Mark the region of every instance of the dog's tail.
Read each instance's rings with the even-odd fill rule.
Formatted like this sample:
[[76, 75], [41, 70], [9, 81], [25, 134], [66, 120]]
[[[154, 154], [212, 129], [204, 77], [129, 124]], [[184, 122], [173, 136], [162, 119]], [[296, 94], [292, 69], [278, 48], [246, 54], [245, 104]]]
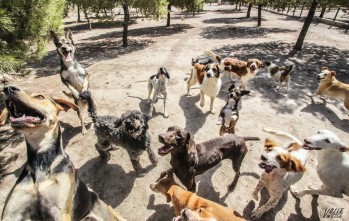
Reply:
[[288, 138], [296, 142], [301, 145], [303, 144], [299, 139], [292, 135], [286, 132], [280, 131], [269, 129], [262, 128], [263, 130], [263, 131], [273, 134], [280, 136], [283, 136]]
[[211, 58], [212, 60], [217, 62], [220, 63], [222, 59], [220, 56], [209, 50], [206, 50], [205, 52], [204, 50], [204, 54]]
[[258, 137], [253, 137], [245, 136], [247, 137], [243, 137], [244, 141], [258, 141], [261, 139]]
[[80, 98], [83, 100], [87, 101], [88, 105], [88, 109], [89, 115], [94, 123], [97, 121], [97, 107], [93, 99], [90, 91], [84, 91], [80, 93]]

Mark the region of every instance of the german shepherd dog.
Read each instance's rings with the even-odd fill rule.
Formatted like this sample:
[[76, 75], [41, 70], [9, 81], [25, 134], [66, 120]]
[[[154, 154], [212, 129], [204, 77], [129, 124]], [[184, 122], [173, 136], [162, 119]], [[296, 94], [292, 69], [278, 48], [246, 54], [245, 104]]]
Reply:
[[68, 97], [74, 97], [74, 103], [79, 106], [78, 116], [79, 116], [82, 128], [82, 134], [86, 134], [86, 129], [84, 123], [83, 117], [83, 113], [82, 113], [86, 106], [86, 102], [80, 99], [79, 94], [83, 91], [88, 90], [89, 84], [89, 76], [87, 72], [78, 62], [75, 56], [76, 49], [74, 43], [73, 39], [73, 35], [70, 29], [65, 32], [65, 36], [59, 37], [54, 31], [50, 31], [51, 36], [56, 47], [57, 53], [59, 54], [61, 62], [61, 67], [60, 74], [62, 82], [70, 89], [70, 93], [63, 91]]
[[1, 221], [21, 221], [25, 220], [76, 221], [80, 220], [89, 221], [105, 220], [122, 221], [126, 220], [109, 206], [99, 199], [95, 193], [88, 190], [85, 184], [78, 178], [76, 170], [64, 150], [59, 122], [56, 116], [62, 111], [67, 111], [68, 109], [79, 110], [75, 104], [63, 99], [55, 99], [47, 98], [40, 94], [33, 94], [29, 95], [17, 88], [12, 86], [8, 86], [4, 88], [6, 110], [3, 114], [9, 116], [10, 123], [13, 128], [22, 132], [26, 140], [27, 160], [23, 169], [14, 186], [5, 201]]

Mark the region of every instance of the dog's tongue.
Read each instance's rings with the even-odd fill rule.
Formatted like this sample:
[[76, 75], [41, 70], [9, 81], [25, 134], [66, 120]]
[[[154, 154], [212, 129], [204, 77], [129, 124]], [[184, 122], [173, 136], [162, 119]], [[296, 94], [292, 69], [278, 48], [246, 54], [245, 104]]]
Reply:
[[182, 220], [181, 216], [178, 216], [172, 219], [174, 220], [171, 221], [182, 221]]
[[69, 51], [65, 56], [65, 60], [68, 61], [72, 61], [71, 53]]
[[158, 149], [158, 154], [161, 155], [165, 155], [169, 153], [169, 152], [172, 148], [172, 146], [164, 146]]
[[40, 123], [41, 121], [39, 117], [26, 116], [24, 115], [20, 117], [15, 118], [17, 117], [10, 117], [10, 122], [13, 123], [21, 122], [34, 123]]

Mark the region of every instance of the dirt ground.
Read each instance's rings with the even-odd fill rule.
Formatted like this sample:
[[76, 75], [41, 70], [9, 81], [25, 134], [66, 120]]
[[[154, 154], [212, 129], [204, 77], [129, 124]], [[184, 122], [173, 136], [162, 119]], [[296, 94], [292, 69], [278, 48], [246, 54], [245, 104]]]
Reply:
[[[241, 13], [232, 9], [236, 6], [206, 6], [202, 13], [195, 16], [178, 11], [174, 11], [171, 28], [165, 28], [166, 20], [154, 21], [139, 18], [129, 28], [129, 47], [122, 48], [122, 28], [120, 22], [106, 24], [92, 23], [93, 31], [88, 31], [86, 23], [75, 23], [76, 17], [72, 16], [67, 19], [66, 26], [72, 29], [77, 46], [77, 58], [87, 69], [91, 76], [90, 88], [98, 105], [99, 114], [115, 114], [119, 116], [128, 109], [139, 109], [147, 114], [150, 106], [146, 103], [147, 93], [147, 79], [157, 71], [160, 66], [165, 66], [171, 76], [169, 83], [168, 119], [163, 118], [163, 103], [161, 98], [155, 105], [155, 112], [150, 121], [150, 132], [152, 136], [152, 148], [157, 151], [160, 146], [156, 136], [174, 124], [183, 127], [195, 135], [197, 143], [218, 136], [217, 115], [209, 114], [209, 99], [203, 109], [199, 105], [199, 90], [197, 86], [192, 89], [193, 96], [185, 96], [186, 87], [185, 80], [191, 64], [191, 58], [202, 55], [204, 50], [210, 49], [223, 56], [230, 54], [244, 60], [252, 57], [282, 63], [288, 58], [297, 64], [289, 93], [278, 93], [273, 90], [264, 69], [257, 76], [249, 82], [248, 87], [253, 91], [250, 96], [244, 97], [237, 127], [237, 135], [259, 136], [261, 141], [248, 142], [249, 151], [241, 166], [242, 175], [234, 192], [227, 193], [227, 186], [232, 181], [234, 174], [229, 161], [225, 160], [218, 166], [197, 177], [199, 195], [234, 209], [248, 219], [253, 209], [266, 202], [269, 197], [265, 189], [261, 191], [261, 202], [252, 201], [251, 194], [262, 172], [258, 165], [260, 156], [263, 152], [263, 140], [267, 137], [274, 138], [281, 142], [288, 141], [263, 132], [262, 127], [287, 131], [301, 139], [311, 135], [322, 129], [328, 129], [336, 133], [344, 142], [349, 143], [349, 118], [342, 101], [328, 99], [326, 103], [318, 98], [312, 101], [307, 95], [315, 91], [317, 87], [316, 75], [323, 65], [337, 71], [338, 79], [349, 83], [349, 32], [322, 24], [312, 24], [306, 38], [304, 49], [300, 52], [291, 51], [304, 21], [263, 11], [262, 27], [257, 27], [257, 9], [252, 9], [252, 19], [245, 19], [246, 7]], [[112, 157], [108, 164], [101, 163], [94, 147], [96, 139], [91, 121], [87, 116], [88, 132], [83, 137], [77, 115], [71, 111], [60, 115], [65, 149], [77, 169], [82, 180], [104, 200], [129, 220], [170, 221], [174, 215], [173, 210], [162, 195], [152, 192], [149, 185], [155, 181], [161, 172], [169, 168], [170, 156], [159, 157], [159, 164], [148, 172], [144, 178], [137, 178], [126, 151], [121, 148], [111, 153]], [[323, 220], [322, 215], [325, 208], [344, 208], [343, 218], [334, 220], [349, 220], [349, 196], [342, 198], [304, 196], [301, 200], [296, 200], [287, 190], [276, 207], [265, 214], [260, 220]], [[42, 60], [29, 66], [32, 74], [25, 78], [12, 80], [11, 84], [16, 85], [29, 92], [38, 92], [64, 97], [62, 90], [68, 90], [61, 82], [59, 74], [59, 61], [52, 43], [49, 47], [50, 51]], [[23, 138], [8, 127], [3, 127], [0, 132], [2, 137], [1, 160], [2, 164], [0, 182], [0, 210], [2, 210], [5, 199], [19, 174], [26, 158]], [[307, 170], [301, 181], [294, 186], [299, 189], [305, 189], [310, 185], [319, 186], [320, 182], [316, 172], [316, 154], [311, 152], [306, 166]], [[229, 78], [224, 77], [222, 88], [214, 105], [217, 111], [225, 104], [228, 89], [231, 83]], [[149, 168], [150, 163], [145, 153], [141, 160], [142, 167]]]

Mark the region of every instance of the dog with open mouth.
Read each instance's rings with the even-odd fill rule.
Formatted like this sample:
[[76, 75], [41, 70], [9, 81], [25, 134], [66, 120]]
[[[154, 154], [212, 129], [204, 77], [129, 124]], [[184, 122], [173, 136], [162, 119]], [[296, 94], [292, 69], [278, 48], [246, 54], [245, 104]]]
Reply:
[[258, 166], [264, 170], [259, 181], [252, 194], [254, 199], [258, 201], [258, 193], [263, 187], [267, 187], [270, 197], [270, 199], [263, 205], [252, 212], [251, 218], [254, 220], [258, 220], [263, 214], [276, 206], [281, 198], [284, 192], [292, 185], [299, 181], [302, 177], [305, 170], [305, 164], [307, 157], [307, 153], [308, 151], [302, 148], [302, 142], [291, 134], [285, 132], [273, 130], [263, 129], [265, 131], [280, 136], [286, 137], [293, 140], [282, 147], [272, 140], [267, 138], [264, 145], [266, 153], [261, 156], [261, 162]]
[[86, 134], [86, 130], [83, 117], [83, 112], [85, 108], [86, 103], [80, 99], [79, 94], [84, 91], [88, 90], [89, 86], [89, 75], [86, 70], [81, 66], [77, 60], [75, 55], [76, 49], [73, 39], [73, 35], [70, 29], [65, 32], [65, 36], [59, 37], [54, 31], [50, 31], [51, 36], [56, 48], [58, 55], [60, 56], [61, 64], [60, 76], [63, 83], [65, 85], [70, 89], [70, 93], [63, 91], [68, 97], [73, 97], [75, 103], [79, 108], [78, 115], [82, 128], [82, 134]]
[[312, 150], [316, 151], [317, 155], [317, 162], [318, 160], [317, 171], [318, 175], [322, 183], [321, 187], [317, 188], [313, 188], [301, 191], [297, 191], [291, 188], [293, 194], [297, 197], [301, 197], [307, 194], [318, 195], [325, 195], [334, 197], [338, 197], [342, 198], [344, 196], [342, 194], [349, 196], [349, 147], [342, 142], [337, 135], [332, 132], [328, 130], [321, 130], [317, 133], [305, 139], [304, 140], [303, 148], [307, 150]]
[[57, 98], [48, 98], [41, 94], [34, 93], [29, 95], [15, 86], [8, 86], [3, 89], [6, 111], [2, 113], [8, 116], [12, 127], [23, 134], [26, 142], [27, 160], [14, 186], [10, 192], [4, 204], [1, 220], [6, 221], [39, 220], [70, 220], [74, 221], [83, 220], [99, 220], [126, 221], [117, 212], [100, 200], [94, 192], [88, 190], [86, 186], [79, 178], [76, 170], [65, 151], [63, 145], [61, 131], [58, 118], [58, 113], [72, 109], [76, 111], [79, 109], [75, 104], [63, 99]]

